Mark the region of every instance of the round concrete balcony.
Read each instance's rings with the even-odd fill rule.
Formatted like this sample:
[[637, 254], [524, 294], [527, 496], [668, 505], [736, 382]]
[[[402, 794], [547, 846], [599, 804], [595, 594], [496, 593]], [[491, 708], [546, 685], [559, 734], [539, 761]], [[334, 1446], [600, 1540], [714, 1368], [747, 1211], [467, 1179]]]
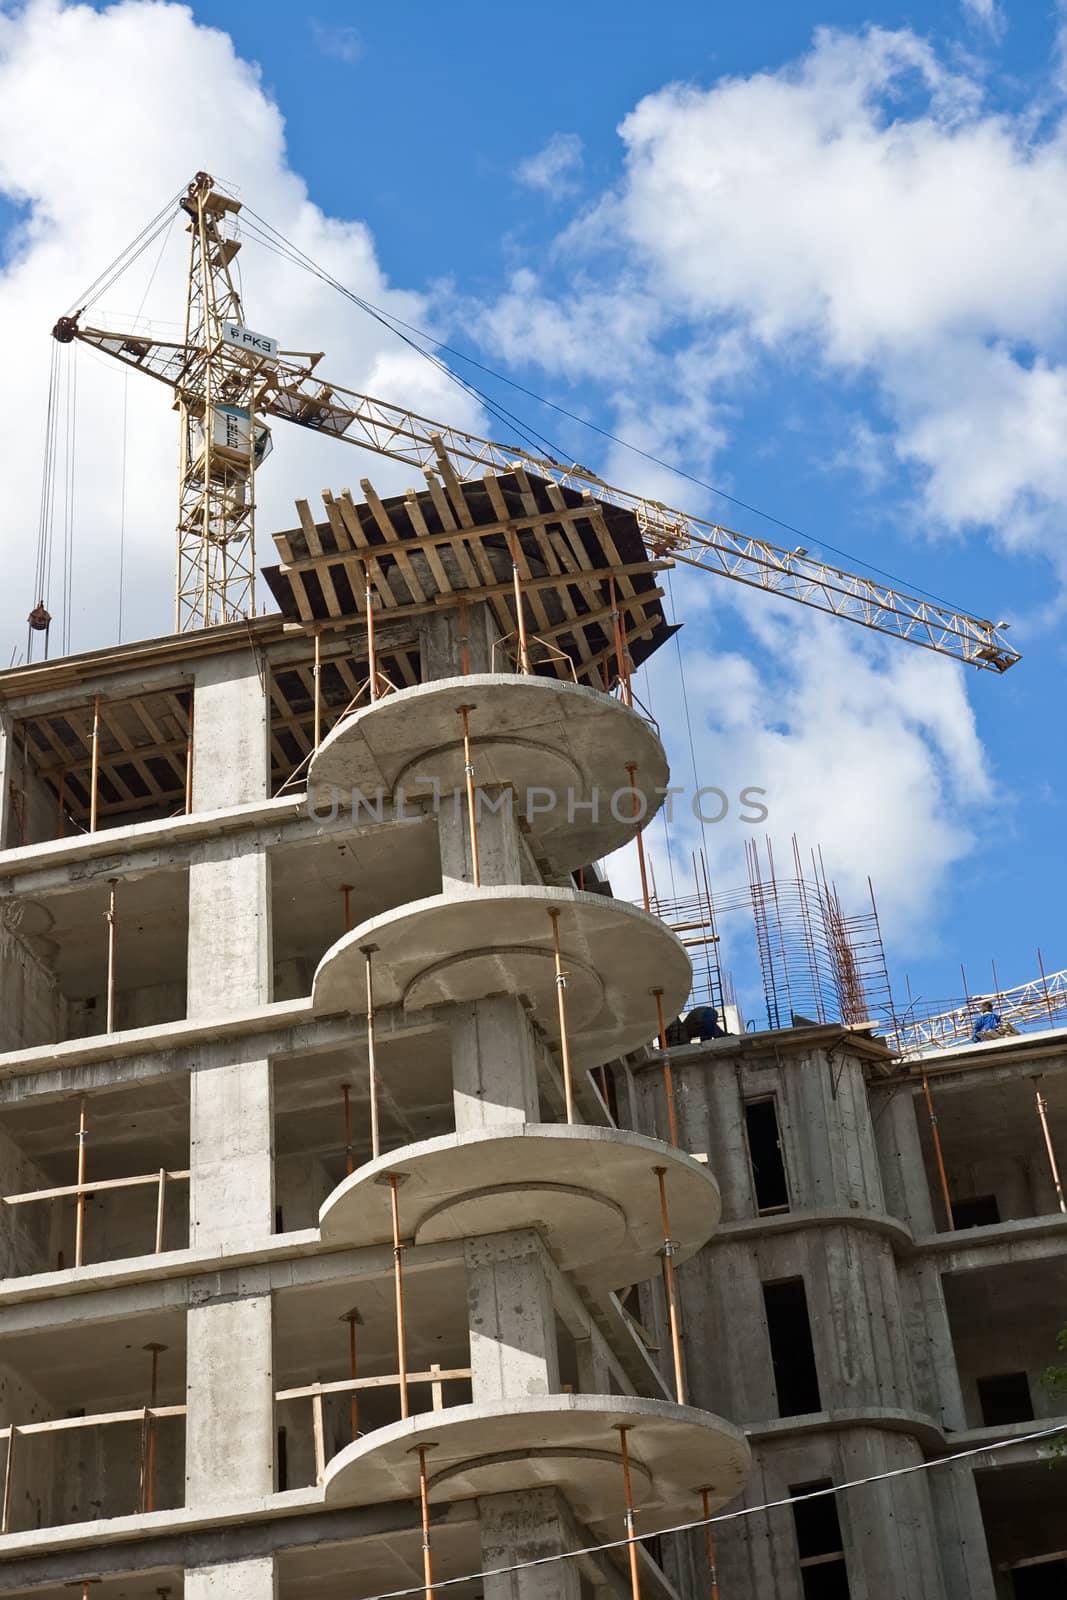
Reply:
[[[666, 757], [657, 735], [639, 715], [602, 691], [554, 679], [500, 673], [440, 680], [391, 694], [343, 719], [322, 743], [309, 766], [309, 788], [320, 795], [325, 788], [347, 805], [353, 789], [370, 799], [381, 793], [396, 800], [401, 792], [406, 799], [453, 792], [466, 786], [461, 709], [467, 707], [475, 785], [481, 788], [513, 787], [517, 814], [525, 817], [536, 842], [555, 872], [566, 872], [606, 855], [627, 842], [660, 807], [669, 776]], [[633, 765], [640, 817], [633, 820], [628, 765]]]
[[516, 1123], [435, 1138], [398, 1150], [360, 1168], [335, 1189], [319, 1211], [322, 1240], [343, 1249], [391, 1243], [390, 1175], [399, 1177], [398, 1197], [403, 1235], [418, 1245], [525, 1228], [539, 1229], [558, 1264], [592, 1294], [646, 1280], [659, 1272], [663, 1230], [656, 1168], [663, 1168], [676, 1264], [691, 1257], [715, 1231], [720, 1215], [719, 1188], [706, 1166], [674, 1147], [629, 1131], [599, 1127]]
[[375, 1005], [416, 1010], [443, 1004], [468, 1002], [502, 993], [525, 996], [542, 1031], [556, 1044], [560, 1038], [551, 910], [557, 910], [571, 1057], [576, 1066], [591, 1066], [615, 1059], [650, 1041], [657, 1029], [652, 989], [661, 989], [665, 1016], [674, 1017], [687, 999], [692, 970], [686, 948], [664, 924], [625, 901], [599, 895], [542, 886], [503, 886], [421, 899], [366, 921], [333, 945], [321, 960], [314, 977], [313, 998], [316, 1011], [362, 1013], [366, 1009], [365, 948], [373, 947]]
[[644, 1536], [701, 1514], [701, 1489], [707, 1486], [713, 1510], [731, 1501], [743, 1488], [751, 1459], [742, 1431], [710, 1413], [664, 1401], [627, 1396], [597, 1396], [561, 1394], [469, 1405], [418, 1415], [370, 1434], [344, 1449], [327, 1464], [324, 1483], [326, 1504], [372, 1504], [419, 1497], [419, 1446], [425, 1446], [430, 1503], [437, 1503], [553, 1487], [562, 1491], [582, 1522], [597, 1530], [607, 1523], [621, 1536], [624, 1499], [619, 1426], [626, 1427], [638, 1529]]

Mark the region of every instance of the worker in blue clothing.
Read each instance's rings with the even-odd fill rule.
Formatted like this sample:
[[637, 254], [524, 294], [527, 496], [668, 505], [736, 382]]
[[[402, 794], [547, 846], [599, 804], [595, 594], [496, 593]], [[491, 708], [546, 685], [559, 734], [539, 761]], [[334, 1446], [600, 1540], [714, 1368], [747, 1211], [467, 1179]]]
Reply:
[[999, 1037], [1014, 1035], [1017, 1031], [1011, 1023], [1003, 1021], [999, 1013], [995, 1011], [991, 1000], [982, 1003], [982, 1008], [974, 1023], [971, 1042], [975, 1043]]

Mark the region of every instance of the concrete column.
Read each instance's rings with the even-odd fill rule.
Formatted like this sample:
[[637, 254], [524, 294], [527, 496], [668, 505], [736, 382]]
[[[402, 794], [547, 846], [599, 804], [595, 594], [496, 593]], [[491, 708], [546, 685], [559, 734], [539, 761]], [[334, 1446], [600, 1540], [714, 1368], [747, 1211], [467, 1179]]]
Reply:
[[[457, 606], [424, 618], [420, 623], [420, 650], [422, 681], [462, 676], [464, 671], [464, 615]], [[465, 607], [466, 629], [466, 646], [470, 674], [484, 674], [494, 670], [493, 645], [501, 636], [486, 602], [478, 602]], [[496, 653], [495, 671], [510, 671], [509, 659], [499, 648]]]
[[909, 1088], [899, 1088], [874, 1102], [874, 1128], [888, 1211], [908, 1224], [915, 1235], [922, 1236], [936, 1231], [928, 1180], [922, 1153], [917, 1120], [919, 1104]]
[[465, 1241], [464, 1251], [467, 1270], [472, 1396], [474, 1404], [559, 1392], [560, 1385], [557, 1336], [549, 1270], [543, 1245], [535, 1232], [524, 1230]]
[[[478, 1501], [483, 1566], [487, 1569], [548, 1557], [576, 1547], [571, 1512], [556, 1490], [548, 1489], [484, 1497]], [[580, 1574], [577, 1560], [555, 1562], [496, 1577], [487, 1577], [484, 1582], [484, 1600], [580, 1600]]]
[[276, 1600], [278, 1593], [278, 1583], [274, 1556], [264, 1557], [206, 1566], [187, 1568], [184, 1578], [184, 1600]]
[[[192, 1508], [269, 1496], [274, 1490], [273, 1336], [271, 1299], [253, 1273], [221, 1274], [202, 1303], [191, 1306], [187, 1320], [186, 1504]], [[273, 1128], [270, 1061], [233, 1062], [222, 1042], [204, 1048], [192, 1071], [190, 1113], [190, 1209], [193, 1246], [224, 1250], [263, 1241], [273, 1230]], [[269, 1003], [272, 977], [269, 859], [237, 839], [206, 843], [190, 861], [188, 1016], [197, 1019]], [[196, 665], [193, 800], [196, 811], [230, 807], [266, 798], [269, 778], [268, 700], [257, 657], [247, 650]], [[186, 1583], [187, 1594], [201, 1600], [217, 1594], [256, 1600], [275, 1594], [272, 1560], [196, 1569]]]
[[274, 1435], [272, 1323], [270, 1293], [240, 1297], [237, 1283], [228, 1290], [234, 1298], [222, 1298], [225, 1288], [220, 1284], [220, 1299], [190, 1309], [187, 1319], [186, 1505], [192, 1509], [268, 1496], [274, 1492]]
[[[492, 785], [476, 789], [475, 809], [478, 837], [479, 875], [481, 887], [513, 885], [522, 883], [522, 867], [525, 851], [518, 829], [513, 791]], [[474, 884], [473, 854], [466, 791], [457, 791], [454, 795], [442, 794], [438, 816], [438, 824], [443, 892], [447, 894], [463, 893]]]
[[255, 651], [248, 650], [210, 657], [196, 664], [194, 678], [193, 810], [200, 812], [264, 800], [269, 794], [270, 753], [269, 736], [269, 697], [266, 685], [267, 667]]
[[525, 1009], [517, 997], [503, 995], [453, 1008], [450, 1020], [454, 1101], [457, 1132], [461, 1134], [491, 1125], [537, 1121], [540, 1115], [534, 1042]]

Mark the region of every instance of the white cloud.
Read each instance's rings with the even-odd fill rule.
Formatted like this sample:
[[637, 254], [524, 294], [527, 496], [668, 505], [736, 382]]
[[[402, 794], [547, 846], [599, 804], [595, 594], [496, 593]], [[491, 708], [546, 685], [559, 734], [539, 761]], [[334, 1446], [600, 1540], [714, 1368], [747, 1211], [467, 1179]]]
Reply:
[[[949, 870], [973, 848], [985, 819], [1001, 802], [982, 752], [961, 669], [919, 652], [887, 647], [827, 618], [722, 584], [716, 594], [717, 611], [729, 604], [742, 614], [758, 648], [752, 656], [690, 641], [682, 653], [700, 784], [720, 788], [731, 801], [727, 816], [702, 830], [692, 813], [692, 759], [674, 649], [655, 657], [649, 691], [672, 762], [672, 780], [688, 790], [676, 803], [671, 834], [677, 872], [688, 884], [690, 853], [706, 845], [713, 881], [724, 890], [745, 883], [744, 839], [771, 835], [779, 862], [789, 862], [789, 838], [795, 831], [803, 847], [821, 846], [847, 907], [861, 908], [872, 876], [886, 935], [914, 949], [942, 906]], [[740, 792], [750, 786], [766, 791], [767, 821], [756, 825], [741, 820]], [[662, 891], [666, 873], [662, 824], [656, 821], [647, 836]], [[631, 893], [635, 892], [633, 861], [622, 851], [610, 864], [611, 875]], [[722, 808], [712, 796], [704, 804], [709, 817]]]
[[1055, 556], [1067, 484], [1048, 442], [1058, 429], [1067, 375], [1067, 217], [1059, 201], [1067, 181], [1067, 121], [988, 110], [979, 79], [951, 69], [914, 33], [873, 28], [857, 34], [820, 30], [808, 55], [783, 70], [721, 80], [709, 89], [672, 84], [643, 99], [621, 124], [626, 169], [620, 186], [572, 223], [562, 244], [594, 279], [605, 302], [618, 285], [659, 306], [659, 328], [734, 330], [754, 349], [877, 383], [889, 429], [886, 441], [902, 461], [918, 466], [927, 518], [954, 528], [1007, 521]]
[[[197, 25], [188, 7], [126, 0], [103, 11], [53, 0], [34, 0], [0, 16], [0, 194], [29, 209], [0, 276], [0, 331], [8, 372], [19, 376], [0, 391], [5, 486], [0, 531], [5, 561], [4, 662], [25, 643], [31, 588], [52, 327], [56, 317], [199, 167], [210, 170], [343, 282], [410, 321], [426, 325], [431, 313], [420, 297], [391, 288], [381, 272], [370, 233], [360, 221], [327, 217], [310, 201], [304, 182], [288, 165], [281, 112], [263, 89], [257, 69], [238, 57], [227, 34]], [[174, 521], [177, 465], [176, 423], [165, 388], [83, 348], [78, 348], [79, 423], [72, 648], [111, 643], [115, 636], [124, 380], [128, 386], [126, 637], [168, 632], [172, 625]], [[474, 404], [431, 367], [321, 285], [248, 242], [239, 256], [248, 322], [290, 348], [328, 351], [321, 372], [341, 384], [408, 403], [424, 414], [480, 425]], [[294, 525], [293, 499], [369, 477], [393, 492], [418, 479], [415, 471], [278, 424], [273, 455], [259, 478], [259, 563], [273, 558], [269, 532]], [[162, 336], [171, 336], [183, 317], [186, 241], [177, 222], [144, 310]], [[93, 319], [136, 314], [153, 266], [154, 251], [93, 309]], [[59, 579], [54, 562], [51, 608], [58, 616]]]
[[994, 39], [1000, 39], [1006, 25], [1006, 19], [1002, 10], [995, 0], [962, 0], [962, 8], [966, 16], [986, 29]]
[[559, 197], [572, 193], [576, 187], [576, 176], [582, 167], [583, 147], [581, 138], [575, 134], [557, 132], [553, 134], [539, 151], [523, 160], [516, 169], [516, 176], [520, 182], [529, 187], [549, 192]]
[[310, 24], [313, 42], [321, 54], [351, 65], [361, 59], [364, 53], [363, 39], [357, 29], [349, 25], [326, 24], [312, 17]]

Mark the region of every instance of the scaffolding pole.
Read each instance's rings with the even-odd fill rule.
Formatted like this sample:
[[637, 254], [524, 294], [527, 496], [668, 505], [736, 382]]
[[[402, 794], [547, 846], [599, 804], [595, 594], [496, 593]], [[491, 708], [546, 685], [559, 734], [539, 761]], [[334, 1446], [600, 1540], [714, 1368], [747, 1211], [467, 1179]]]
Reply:
[[77, 1136], [77, 1177], [78, 1193], [76, 1199], [75, 1244], [75, 1266], [80, 1267], [83, 1263], [83, 1254], [85, 1227], [85, 1195], [84, 1186], [86, 1178], [88, 1125], [86, 1101], [82, 1097], [79, 1113], [79, 1126]]
[[679, 1141], [672, 1069], [671, 1068], [662, 1000], [663, 992], [662, 988], [657, 988], [650, 991], [656, 1002], [657, 1017], [660, 1046], [663, 1058], [663, 1079], [670, 1143], [677, 1148]]
[[1056, 1192], [1060, 1213], [1067, 1213], [1067, 1207], [1047, 1118], [1047, 1103], [1035, 1078], [1035, 1094], [1037, 1111], [1041, 1124], [1050, 1170]]
[[717, 1575], [716, 1550], [714, 1531], [711, 1524], [710, 1493], [709, 1487], [702, 1487], [700, 1491], [702, 1499], [702, 1510], [705, 1527], [705, 1544], [710, 1586], [709, 1592], [710, 1600], [719, 1600], [719, 1587]]
[[637, 1541], [628, 1442], [628, 1435], [631, 1425], [619, 1424], [615, 1426], [620, 1438], [625, 1507], [625, 1523], [631, 1592], [631, 1600], [641, 1600], [641, 1596]]
[[394, 1269], [395, 1315], [401, 1421], [409, 1417], [408, 1383], [406, 1352], [406, 1331], [403, 1274], [403, 1252], [400, 1230], [398, 1188], [406, 1174], [389, 1173], [383, 1178], [390, 1190], [390, 1199], [393, 1245]]
[[470, 735], [469, 714], [475, 707], [465, 704], [459, 708], [459, 714], [462, 718], [463, 728], [464, 766], [466, 797], [471, 854], [473, 883], [474, 887], [480, 887], [480, 865], [477, 820], [477, 811]]
[[361, 947], [365, 959], [366, 977], [367, 1033], [368, 1061], [368, 1084], [372, 1159], [377, 1160], [380, 1154], [380, 1125], [378, 1083], [376, 1064], [376, 1020], [372, 958], [378, 947], [373, 945]]
[[107, 940], [106, 1018], [106, 1031], [109, 1035], [114, 1029], [115, 1001], [115, 955], [117, 879], [111, 878], [109, 882], [109, 897], [108, 908], [105, 914], [108, 929]]

